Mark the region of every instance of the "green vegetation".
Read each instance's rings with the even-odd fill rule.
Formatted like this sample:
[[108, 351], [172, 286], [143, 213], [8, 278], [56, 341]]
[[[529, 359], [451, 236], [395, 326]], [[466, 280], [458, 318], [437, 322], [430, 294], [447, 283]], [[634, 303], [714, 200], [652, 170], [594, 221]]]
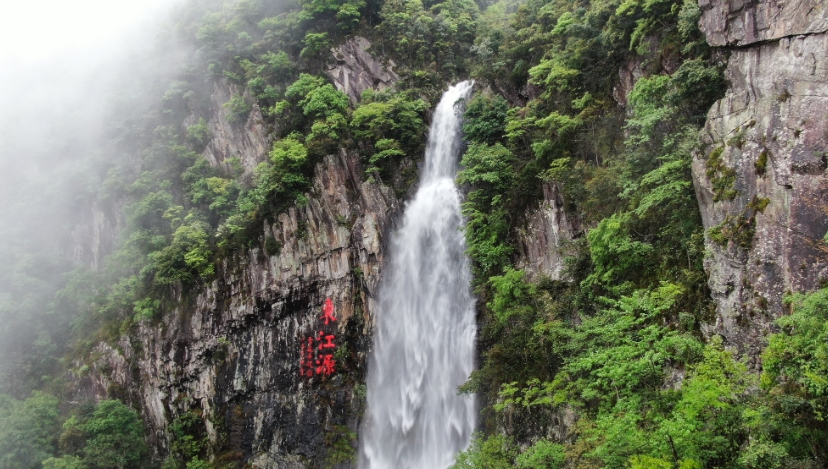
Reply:
[[228, 120], [233, 123], [238, 124], [244, 123], [247, 119], [252, 109], [251, 105], [247, 103], [243, 96], [235, 95], [227, 102], [222, 106], [228, 109]]
[[[826, 439], [826, 291], [790, 297], [791, 315], [781, 319], [765, 353], [762, 379], [718, 338], [701, 333], [714, 315], [704, 271], [704, 234], [690, 174], [692, 155], [707, 152], [705, 168], [717, 202], [736, 199], [736, 172], [725, 163], [724, 149], [744, 146], [742, 133], [704, 150], [697, 139], [708, 109], [724, 92], [722, 69], [696, 28], [701, 12], [694, 0], [516, 1], [306, 0], [296, 3], [214, 0], [188, 3], [176, 14], [175, 38], [198, 51], [161, 84], [143, 84], [141, 98], [154, 106], [127, 112], [105, 148], [106, 170], [83, 180], [90, 193], [76, 199], [125, 209], [118, 248], [94, 270], [78, 269], [20, 235], [0, 247], [5, 262], [16, 267], [0, 279], [0, 328], [4, 339], [21, 330], [21, 339], [1, 341], [3, 373], [0, 404], [0, 468], [154, 468], [137, 413], [114, 400], [67, 410], [57, 398], [69, 359], [86, 360], [95, 345], [157, 324], [187, 304], [213, 278], [247, 261], [251, 248], [275, 257], [286, 243], [261, 231], [287, 209], [308, 205], [315, 167], [343, 149], [360, 154], [367, 179], [382, 180], [403, 195], [414, 176], [411, 161], [423, 154], [429, 110], [447, 82], [474, 77], [478, 90], [465, 111], [466, 147], [457, 181], [465, 188], [466, 235], [481, 311], [481, 364], [459, 391], [482, 394], [484, 425], [468, 450], [458, 456], [455, 468], [736, 468], [817, 467], [828, 458], [820, 443]], [[564, 247], [566, 270], [560, 278], [533, 277], [515, 267], [524, 213], [552, 188], [577, 233]], [[323, 76], [331, 64], [330, 49], [356, 33], [372, 40], [372, 52], [393, 61], [401, 79], [392, 89], [366, 91], [355, 104]], [[206, 423], [198, 410], [179, 415], [170, 423], [163, 468], [239, 467], [237, 455], [223, 455], [223, 422]], [[240, 132], [256, 106], [271, 140], [267, 158], [256, 166], [237, 157], [211, 163], [201, 152], [212, 141], [210, 99], [218, 81], [233, 90], [222, 107], [234, 130]], [[742, 214], [708, 230], [709, 239], [723, 247], [748, 248], [753, 239], [756, 214], [768, 208], [769, 199], [755, 198]], [[355, 434], [337, 425], [325, 433], [325, 456], [330, 467], [353, 461]], [[616, 89], [619, 67], [634, 60], [642, 75], [625, 97]], [[763, 151], [754, 166], [763, 176], [769, 155]], [[299, 218], [298, 238], [310, 236], [307, 222]], [[207, 428], [217, 428], [219, 443], [207, 439]]]
[[828, 400], [828, 389], [825, 378], [828, 374], [827, 346], [828, 328], [828, 288], [806, 295], [795, 295], [787, 299], [794, 313], [778, 320], [781, 332], [770, 336], [769, 345], [763, 355], [764, 371], [761, 378], [761, 384], [768, 397], [754, 417], [763, 423], [756, 447], [756, 458], [762, 457], [774, 462], [773, 458], [782, 459], [793, 457], [824, 461], [828, 455], [828, 448], [818, 443], [828, 438], [828, 429], [824, 417]]
[[764, 176], [766, 169], [769, 155], [769, 151], [765, 148], [760, 154], [758, 158], [754, 163], [755, 168], [757, 175]]
[[39, 463], [51, 455], [55, 449], [54, 435], [58, 428], [58, 400], [52, 396], [35, 391], [31, 397], [21, 402], [4, 395], [0, 395], [0, 466], [4, 469], [23, 469], [39, 467]]
[[368, 167], [367, 172], [390, 178], [393, 168], [398, 167], [399, 160], [406, 156], [423, 154], [425, 142], [425, 125], [422, 117], [428, 106], [422, 99], [412, 97], [410, 93], [375, 92], [367, 90], [363, 93], [360, 105], [354, 111], [350, 125], [352, 134], [363, 155], [367, 155]]
[[328, 455], [326, 459], [326, 467], [331, 468], [335, 467], [340, 464], [356, 464], [356, 452], [358, 435], [347, 427], [340, 425], [336, 425], [332, 430], [326, 434], [325, 441], [326, 448], [329, 448]]
[[739, 216], [727, 215], [723, 221], [719, 225], [712, 227], [708, 230], [708, 235], [712, 241], [722, 247], [727, 247], [731, 241], [738, 247], [744, 249], [749, 249], [752, 245], [755, 234], [755, 223], [756, 215], [763, 212], [770, 202], [770, 199], [755, 196], [752, 200], [744, 209]]
[[[6, 263], [16, 267], [3, 272], [0, 281], [0, 372], [0, 390], [22, 400], [37, 388], [60, 396], [69, 367], [90, 359], [94, 345], [136, 332], [137, 327], [160, 327], [172, 312], [185, 310], [195, 294], [219, 274], [247, 261], [250, 248], [259, 248], [269, 256], [281, 252], [281, 240], [263, 234], [260, 227], [291, 207], [307, 205], [315, 165], [341, 149], [359, 153], [371, 177], [408, 184], [416, 177], [410, 159], [422, 156], [427, 128], [426, 113], [447, 79], [456, 80], [465, 70], [453, 64], [466, 61], [478, 8], [474, 3], [396, 6], [376, 1], [311, 0], [288, 4], [256, 0], [232, 1], [185, 2], [176, 12], [153, 52], [163, 74], [123, 76], [124, 94], [107, 112], [117, 117], [93, 162], [86, 158], [72, 189], [62, 188], [67, 204], [56, 210], [84, 214], [93, 203], [111, 218], [121, 212], [116, 249], [92, 269], [73, 268], [57, 246], [22, 233], [6, 234], [15, 227], [3, 227], [0, 248]], [[31, 435], [6, 439], [14, 467], [52, 467], [102, 467], [102, 459], [110, 456], [117, 467], [155, 467], [159, 461], [148, 461], [146, 450], [122, 440], [123, 453], [109, 456], [87, 413], [68, 416], [63, 403], [46, 428], [31, 426]], [[416, 64], [400, 63], [404, 84], [395, 89], [367, 93], [356, 107], [323, 76], [331, 59], [329, 50], [355, 33], [372, 38], [375, 53], [385, 49], [389, 58], [412, 54], [423, 59]], [[271, 146], [267, 159], [254, 168], [238, 156], [211, 162], [201, 153], [214, 137], [217, 104], [235, 132], [242, 132], [254, 108], [260, 109]], [[168, 446], [175, 456], [166, 465], [194, 467], [222, 466], [220, 451], [203, 438], [200, 414], [191, 414], [171, 427]], [[349, 458], [352, 434], [329, 440], [333, 465]], [[382, 29], [391, 27], [402, 36], [416, 30], [416, 43], [401, 44], [394, 38], [382, 39]], [[80, 442], [64, 449], [61, 435], [76, 434]], [[227, 95], [225, 104], [213, 102], [217, 82]], [[50, 229], [72, 234], [74, 219]], [[309, 236], [307, 222], [299, 219], [299, 237]], [[74, 374], [82, 377], [91, 368], [80, 364]], [[196, 52], [181, 62], [182, 46]], [[399, 18], [399, 24], [385, 24], [383, 17]], [[201, 446], [186, 449], [190, 436]], [[44, 214], [43, 219], [64, 221], [62, 217]], [[59, 421], [74, 425], [61, 433]], [[459, 26], [464, 40], [455, 41]]]
[[468, 105], [465, 114], [465, 119], [463, 130], [466, 140], [492, 145], [502, 141], [508, 116], [509, 104], [502, 96], [490, 97], [479, 93]]
[[725, 147], [719, 146], [714, 149], [710, 154], [705, 164], [707, 177], [711, 182], [714, 193], [713, 201], [732, 200], [739, 194], [733, 187], [735, 182], [736, 174], [735, 170], [725, 165], [722, 158]]
[[[509, 103], [488, 94], [477, 95], [467, 109], [465, 130], [469, 144], [458, 181], [471, 187], [465, 205], [469, 254], [475, 260], [477, 291], [486, 299], [482, 332], [483, 364], [460, 390], [486, 395], [485, 430], [458, 459], [455, 468], [537, 467], [717, 467], [744, 468], [807, 465], [824, 457], [808, 449], [820, 437], [783, 409], [793, 396], [779, 373], [759, 391], [757, 376], [715, 336], [706, 341], [699, 327], [710, 320], [712, 311], [703, 268], [703, 234], [689, 171], [691, 155], [698, 151], [697, 133], [709, 106], [724, 91], [720, 68], [712, 63], [695, 25], [700, 14], [694, 2], [593, 2], [576, 6], [568, 2], [529, 2], [515, 9], [507, 4], [495, 4], [483, 13], [475, 50], [488, 60], [473, 75], [496, 89], [517, 90], [526, 83], [536, 86], [533, 99]], [[585, 237], [571, 241], [566, 272], [561, 280], [538, 278], [528, 282], [526, 273], [511, 267], [521, 212], [537, 201], [541, 182], [557, 187], [569, 218], [585, 225]], [[627, 116], [618, 115], [610, 94], [619, 62], [638, 53], [645, 57], [646, 74], [627, 95]], [[746, 207], [744, 216], [709, 231], [713, 241], [749, 247], [756, 214], [766, 209], [769, 200], [758, 198]], [[735, 199], [735, 171], [724, 164], [722, 145], [710, 152], [706, 166], [717, 201]], [[577, 416], [563, 441], [550, 441], [547, 436], [561, 430], [559, 421], [566, 415]], [[679, 63], [671, 74], [659, 67], [661, 59]], [[781, 346], [781, 336], [773, 336], [767, 355]], [[744, 141], [738, 134], [727, 143], [740, 148]], [[486, 18], [494, 9], [507, 19]], [[766, 431], [762, 424], [771, 418], [776, 426]]]
[[467, 238], [469, 246], [469, 254], [475, 259], [477, 276], [484, 278], [502, 268], [513, 249], [502, 241], [507, 237], [509, 228], [507, 218], [506, 202], [500, 194], [510, 189], [514, 183], [511, 165], [513, 161], [512, 153], [498, 142], [492, 146], [482, 143], [471, 144], [461, 161], [461, 165], [466, 168], [458, 175], [458, 183], [469, 184], [477, 188], [468, 194], [467, 200], [463, 205], [463, 213], [467, 218]]
[[[91, 469], [117, 468], [122, 469], [142, 467], [148, 452], [144, 439], [143, 425], [136, 412], [118, 401], [101, 401], [94, 409], [90, 415], [79, 418], [71, 417], [64, 425], [64, 433], [61, 439], [66, 440], [72, 439], [74, 444], [81, 446], [82, 461]], [[85, 445], [81, 443], [85, 439]]]
[[404, 76], [405, 84], [412, 88], [429, 91], [433, 94], [442, 88], [443, 79], [454, 79], [467, 75], [470, 59], [469, 49], [473, 44], [475, 36], [475, 21], [479, 15], [479, 6], [471, 0], [457, 0], [449, 2], [424, 2], [420, 0], [385, 0], [378, 15], [382, 21], [375, 27], [375, 34], [370, 34], [378, 39], [379, 50], [400, 64], [399, 70]]
[[34, 392], [31, 397], [22, 402], [0, 394], [0, 467], [20, 469], [30, 468], [59, 469], [137, 469], [145, 466], [148, 449], [144, 441], [143, 425], [135, 411], [117, 401], [102, 401], [96, 406], [84, 406], [78, 409], [60, 425], [61, 421], [57, 398], [47, 394]]
[[207, 439], [203, 420], [200, 412], [190, 411], [174, 419], [170, 426], [171, 450], [169, 456], [161, 468], [166, 469], [176, 469], [181, 468], [191, 469], [204, 467], [209, 469], [211, 466], [204, 460], [209, 443]]

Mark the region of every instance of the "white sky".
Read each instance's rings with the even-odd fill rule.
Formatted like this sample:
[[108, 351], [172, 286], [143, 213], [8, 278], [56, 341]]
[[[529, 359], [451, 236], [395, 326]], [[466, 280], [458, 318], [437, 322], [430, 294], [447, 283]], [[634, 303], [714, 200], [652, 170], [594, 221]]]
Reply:
[[112, 86], [106, 83], [117, 74], [111, 73], [115, 67], [123, 67], [137, 44], [133, 41], [151, 41], [154, 36], [154, 27], [169, 19], [169, 9], [181, 0], [0, 0], [0, 186], [3, 182], [4, 169], [12, 162], [20, 168], [33, 164], [43, 155], [61, 153], [61, 149], [52, 142], [94, 136], [98, 130], [103, 92]]
[[107, 43], [119, 39], [123, 33], [159, 14], [165, 7], [172, 4], [175, 0], [0, 0], [0, 64], [40, 62], [54, 55], [78, 52], [83, 53], [91, 49], [106, 48]]

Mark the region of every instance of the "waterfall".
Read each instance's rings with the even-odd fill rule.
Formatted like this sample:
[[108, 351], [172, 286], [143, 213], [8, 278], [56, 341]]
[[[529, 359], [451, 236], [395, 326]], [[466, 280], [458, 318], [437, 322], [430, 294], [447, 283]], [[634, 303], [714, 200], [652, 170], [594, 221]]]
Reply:
[[468, 99], [473, 83], [467, 80], [449, 88], [442, 97], [435, 111], [429, 134], [420, 186], [413, 200], [406, 206], [402, 226], [391, 238], [389, 258], [379, 290], [373, 351], [369, 362], [367, 392], [367, 416], [360, 441], [359, 466], [363, 469], [444, 469], [452, 464], [457, 453], [467, 447], [476, 422], [475, 397], [457, 395], [457, 388], [467, 380], [474, 366], [476, 328], [473, 297], [470, 290], [471, 273], [464, 240], [459, 191], [454, 184], [462, 142], [462, 111], [455, 105]]

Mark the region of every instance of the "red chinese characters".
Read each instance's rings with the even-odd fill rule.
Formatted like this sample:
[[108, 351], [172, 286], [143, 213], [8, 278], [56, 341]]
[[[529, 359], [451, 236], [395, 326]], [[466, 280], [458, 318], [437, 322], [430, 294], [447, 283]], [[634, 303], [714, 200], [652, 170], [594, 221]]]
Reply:
[[333, 335], [326, 335], [324, 332], [320, 331], [318, 341], [323, 342], [318, 347], [319, 350], [330, 348], [335, 348], [333, 341], [336, 337]]
[[[307, 337], [307, 339], [301, 342], [300, 365], [300, 375], [304, 377], [323, 376], [331, 376], [335, 371], [335, 359], [333, 353], [336, 348], [335, 340], [336, 336], [321, 329], [315, 336]], [[337, 321], [335, 315], [334, 306], [331, 299], [327, 298], [323, 307], [323, 315], [319, 318], [323, 325], [321, 326], [328, 326]]]
[[331, 375], [334, 371], [335, 362], [332, 354], [325, 354], [321, 360], [317, 360], [318, 365], [316, 369], [317, 374], [326, 376]]
[[314, 376], [314, 355], [313, 338], [309, 337], [306, 342], [302, 343], [301, 359], [300, 366], [300, 375], [310, 377]]
[[331, 299], [327, 297], [325, 304], [323, 308], [323, 316], [319, 319], [323, 320], [325, 325], [327, 325], [331, 322], [335, 322], [336, 320], [334, 313], [334, 307]]

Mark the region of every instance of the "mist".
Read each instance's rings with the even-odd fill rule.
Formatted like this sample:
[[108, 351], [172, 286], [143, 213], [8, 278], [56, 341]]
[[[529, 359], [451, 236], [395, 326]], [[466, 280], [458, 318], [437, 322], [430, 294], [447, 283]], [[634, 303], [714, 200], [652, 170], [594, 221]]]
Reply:
[[83, 0], [75, 2], [52, 1], [18, 2], [3, 6], [0, 18], [0, 177], [0, 392], [22, 397], [33, 388], [48, 388], [50, 375], [60, 368], [58, 356], [66, 348], [78, 310], [87, 307], [65, 291], [68, 271], [100, 268], [90, 264], [76, 235], [88, 223], [90, 204], [99, 197], [101, 185], [116, 160], [124, 158], [112, 141], [127, 115], [134, 117], [157, 107], [158, 94], [176, 72], [175, 65], [187, 48], [169, 45], [173, 25], [168, 21], [176, 0], [153, 0], [141, 2], [114, 2], [103, 0]]

